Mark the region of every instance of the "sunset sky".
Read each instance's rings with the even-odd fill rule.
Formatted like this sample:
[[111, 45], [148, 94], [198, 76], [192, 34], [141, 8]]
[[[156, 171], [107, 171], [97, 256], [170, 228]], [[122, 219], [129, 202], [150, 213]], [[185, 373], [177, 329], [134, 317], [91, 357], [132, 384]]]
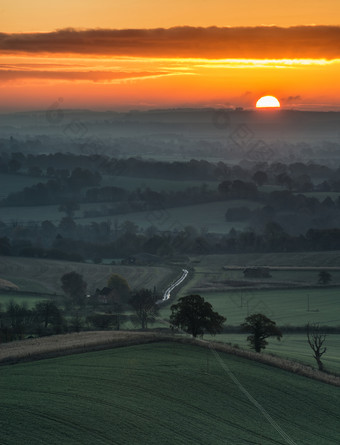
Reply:
[[0, 4], [1, 31], [0, 36], [0, 108], [1, 112], [32, 109], [45, 109], [58, 100], [67, 108], [84, 108], [97, 110], [189, 106], [240, 107], [253, 108], [258, 98], [268, 94], [277, 96], [283, 108], [333, 110], [340, 110], [340, 4], [339, 0], [314, 1], [267, 1], [239, 0], [233, 3], [222, 0], [174, 0], [170, 2], [151, 0], [61, 0], [48, 2], [41, 0], [3, 0]]

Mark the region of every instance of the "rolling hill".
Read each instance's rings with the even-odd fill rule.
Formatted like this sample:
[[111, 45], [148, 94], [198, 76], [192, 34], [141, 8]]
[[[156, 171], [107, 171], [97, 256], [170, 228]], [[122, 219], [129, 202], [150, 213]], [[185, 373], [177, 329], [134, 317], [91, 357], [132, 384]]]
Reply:
[[126, 278], [131, 288], [138, 288], [142, 287], [151, 288], [155, 286], [161, 291], [163, 287], [165, 287], [177, 276], [179, 272], [169, 267], [155, 266], [132, 266], [110, 265], [101, 265], [42, 259], [7, 257], [0, 256], [0, 278], [10, 281], [16, 285], [23, 291], [30, 291], [54, 293], [61, 293], [61, 284], [60, 279], [63, 274], [74, 271], [83, 275], [84, 279], [88, 284], [88, 289], [90, 292], [94, 290], [98, 287], [102, 287], [106, 285], [108, 278], [112, 273], [116, 273]]
[[339, 444], [340, 432], [337, 426], [340, 416], [339, 389], [332, 386], [242, 358], [220, 353], [217, 358], [208, 350], [193, 345], [162, 343], [146, 344], [1, 367], [1, 444], [8, 445], [21, 443], [30, 444], [127, 444], [131, 445], [152, 444], [259, 444], [263, 445], [284, 444], [315, 444], [324, 445]]

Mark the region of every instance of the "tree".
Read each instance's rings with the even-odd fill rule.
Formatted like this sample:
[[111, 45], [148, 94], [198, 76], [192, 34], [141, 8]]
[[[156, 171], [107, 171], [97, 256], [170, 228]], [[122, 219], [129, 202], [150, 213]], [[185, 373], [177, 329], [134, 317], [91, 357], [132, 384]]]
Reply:
[[130, 221], [126, 220], [120, 226], [120, 228], [124, 234], [132, 235], [136, 234], [138, 230], [138, 226], [134, 223]]
[[222, 331], [222, 325], [227, 319], [213, 310], [212, 305], [204, 300], [204, 298], [199, 295], [189, 295], [179, 299], [177, 304], [171, 306], [171, 311], [170, 322], [172, 327], [178, 327], [191, 334], [195, 337], [202, 335], [207, 332], [213, 335]]
[[12, 332], [12, 337], [13, 339], [17, 338], [22, 339], [25, 332], [26, 328], [30, 326], [31, 322], [31, 318], [32, 312], [27, 308], [25, 304], [21, 305], [12, 301], [7, 305], [7, 310], [5, 315], [7, 319], [10, 328]]
[[267, 182], [268, 178], [267, 174], [265, 172], [261, 171], [256, 171], [252, 177], [252, 178], [254, 181], [258, 186], [262, 186], [263, 184]]
[[319, 275], [318, 283], [321, 284], [325, 285], [329, 283], [332, 279], [332, 275], [326, 270], [320, 270], [318, 277]]
[[[126, 305], [127, 299], [131, 295], [131, 291], [128, 283], [125, 278], [118, 274], [111, 274], [108, 280], [107, 287], [108, 292], [106, 294], [107, 302], [109, 305], [112, 312], [122, 311], [122, 305]], [[103, 291], [106, 289], [104, 287]]]
[[261, 350], [265, 348], [268, 343], [266, 340], [268, 337], [275, 336], [279, 341], [282, 336], [282, 334], [280, 330], [276, 327], [276, 323], [264, 315], [262, 314], [253, 314], [245, 318], [245, 322], [241, 325], [244, 331], [252, 333], [247, 337], [247, 341], [249, 341], [252, 349], [255, 349], [256, 352], [261, 352]]
[[157, 304], [158, 297], [149, 289], [141, 289], [133, 294], [128, 303], [132, 306], [139, 321], [141, 323], [142, 329], [147, 329], [148, 322], [153, 322], [157, 314], [158, 316], [159, 308]]
[[108, 280], [107, 287], [117, 292], [119, 295], [126, 296], [130, 293], [130, 289], [129, 285], [126, 279], [118, 274], [111, 274]]
[[70, 219], [74, 217], [74, 212], [80, 208], [78, 203], [77, 203], [73, 201], [67, 201], [62, 204], [58, 207], [59, 212], [64, 212], [69, 219], [70, 217]]
[[75, 233], [77, 228], [77, 226], [73, 219], [68, 217], [63, 217], [60, 222], [58, 226], [58, 228], [63, 234], [68, 236], [72, 238], [72, 237]]
[[43, 324], [45, 330], [50, 323], [57, 332], [60, 331], [62, 322], [62, 317], [61, 313], [59, 309], [54, 302], [50, 301], [44, 301], [36, 304], [34, 310], [35, 317], [38, 322]]
[[11, 244], [9, 238], [5, 237], [1, 237], [3, 238], [0, 238], [0, 255], [4, 255], [9, 256], [11, 253]]
[[224, 194], [222, 195], [227, 195], [230, 191], [231, 183], [232, 185], [231, 181], [227, 180], [225, 180], [218, 185], [218, 189], [219, 193]]
[[9, 172], [12, 173], [17, 173], [19, 169], [20, 171], [21, 166], [21, 162], [15, 159], [11, 159], [8, 164]]
[[325, 370], [323, 364], [321, 360], [322, 355], [326, 352], [327, 348], [322, 346], [326, 338], [326, 334], [321, 331], [318, 323], [311, 324], [307, 323], [307, 336], [308, 342], [310, 346], [314, 353], [313, 357], [314, 357], [318, 365], [318, 369], [321, 371]]
[[65, 293], [71, 300], [71, 302], [80, 305], [84, 305], [86, 296], [85, 296], [87, 284], [83, 279], [82, 275], [81, 275], [74, 271], [72, 271], [61, 276], [62, 288]]

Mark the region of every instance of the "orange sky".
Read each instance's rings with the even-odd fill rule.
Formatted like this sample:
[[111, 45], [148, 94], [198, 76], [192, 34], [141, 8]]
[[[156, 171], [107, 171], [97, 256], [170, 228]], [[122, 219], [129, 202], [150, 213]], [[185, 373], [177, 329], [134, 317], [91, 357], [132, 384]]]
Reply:
[[338, 0], [298, 2], [289, 0], [284, 2], [262, 1], [257, 2], [241, 0], [231, 6], [230, 2], [215, 0], [208, 2], [204, 0], [163, 2], [154, 0], [90, 0], [77, 1], [5, 0], [0, 5], [1, 34], [0, 41], [0, 110], [45, 109], [61, 97], [65, 108], [119, 109], [185, 106], [253, 107], [260, 96], [268, 94], [277, 96], [284, 108], [315, 109], [340, 109], [340, 92], [337, 84], [340, 77], [340, 30], [337, 20], [340, 15], [340, 4]]

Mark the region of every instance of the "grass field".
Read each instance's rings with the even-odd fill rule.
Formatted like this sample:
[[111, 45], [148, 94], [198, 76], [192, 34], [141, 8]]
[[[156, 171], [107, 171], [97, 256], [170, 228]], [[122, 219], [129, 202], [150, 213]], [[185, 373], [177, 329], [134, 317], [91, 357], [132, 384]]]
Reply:
[[45, 298], [42, 294], [42, 296], [38, 296], [15, 294], [0, 293], [0, 309], [5, 310], [7, 305], [12, 301], [15, 301], [16, 303], [21, 305], [24, 304], [26, 305], [28, 309], [30, 309], [34, 307], [38, 302], [43, 301], [51, 297], [47, 296]]
[[144, 287], [152, 289], [155, 285], [160, 291], [166, 286], [178, 275], [178, 271], [168, 267], [124, 266], [99, 265], [73, 262], [26, 258], [4, 257], [0, 257], [0, 278], [6, 279], [18, 285], [21, 290], [45, 292], [54, 292], [61, 293], [61, 284], [60, 280], [62, 275], [71, 271], [75, 271], [83, 275], [84, 279], [88, 284], [88, 291], [91, 292], [106, 285], [109, 276], [113, 273], [119, 274], [126, 278], [131, 288], [139, 288]]
[[[329, 284], [340, 284], [340, 253], [337, 251], [329, 251], [327, 252], [303, 252], [281, 253], [235, 254], [211, 255], [191, 257], [191, 263], [194, 270], [191, 280], [187, 282], [181, 290], [180, 294], [186, 293], [196, 289], [197, 292], [210, 291], [219, 291], [236, 288], [241, 285], [244, 287], [251, 285], [253, 289], [261, 287], [274, 287], [278, 288], [291, 287], [318, 287], [318, 275], [321, 269], [328, 270], [332, 276], [332, 280]], [[251, 278], [245, 279], [243, 272], [245, 267], [264, 266], [270, 268], [271, 278], [267, 278], [255, 279]], [[230, 283], [230, 281], [242, 281], [245, 283]]]
[[[255, 313], [262, 313], [272, 319], [280, 326], [290, 325], [293, 326], [303, 326], [310, 322], [319, 322], [320, 324], [332, 326], [340, 326], [340, 289], [334, 288], [324, 289], [273, 290], [253, 290], [222, 292], [201, 292], [200, 295], [210, 302], [215, 310], [227, 318], [226, 325], [240, 325], [246, 316]], [[308, 295], [309, 297], [309, 307], [310, 311], [308, 311]]]
[[208, 255], [197, 258], [193, 258], [193, 260], [197, 259], [199, 262], [195, 267], [198, 269], [203, 268], [208, 271], [213, 271], [224, 266], [267, 266], [265, 265], [273, 267], [278, 266], [303, 267], [340, 267], [340, 251], [319, 251], [317, 252], [295, 252], [281, 253], [277, 252], [271, 253], [232, 254], [212, 255]]
[[[306, 334], [298, 334], [284, 333], [281, 341], [278, 341], [274, 338], [269, 338], [267, 346], [263, 353], [267, 353], [275, 354], [281, 357], [286, 358], [316, 367], [317, 367], [315, 359], [312, 356], [312, 351], [307, 342]], [[340, 374], [340, 334], [328, 334], [325, 343], [327, 350], [322, 359], [325, 367], [328, 371]], [[245, 333], [241, 334], [219, 334], [215, 336], [204, 336], [209, 340], [228, 343], [235, 344], [244, 349], [249, 349], [249, 344], [246, 339], [249, 334]]]
[[[170, 343], [158, 343], [83, 354], [23, 364], [1, 367], [1, 441], [2, 445], [33, 444], [92, 444], [127, 444], [131, 445], [152, 444], [256, 444], [267, 445], [287, 443], [233, 381], [228, 373], [210, 351], [193, 346]], [[290, 438], [297, 444], [315, 444], [324, 445], [339, 444], [340, 432], [337, 425], [340, 414], [339, 389], [325, 384], [241, 358], [219, 353], [223, 364]]]

